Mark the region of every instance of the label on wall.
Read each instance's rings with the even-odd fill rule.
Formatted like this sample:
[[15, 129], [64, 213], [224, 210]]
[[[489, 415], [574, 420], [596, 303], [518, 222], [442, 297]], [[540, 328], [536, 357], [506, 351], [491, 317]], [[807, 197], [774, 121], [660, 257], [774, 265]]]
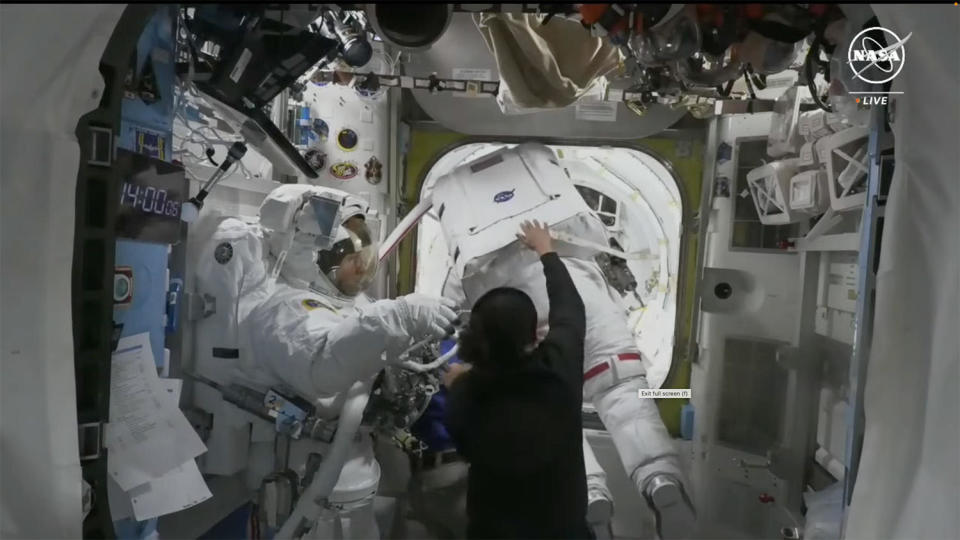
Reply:
[[617, 115], [617, 102], [611, 102], [595, 100], [581, 100], [575, 104], [575, 116], [576, 120], [603, 122], [615, 122]]
[[[494, 81], [491, 69], [467, 68], [454, 68], [452, 71], [452, 78], [457, 80], [476, 81]], [[479, 84], [475, 89], [468, 83], [466, 87], [467, 92], [454, 92], [450, 95], [457, 97], [490, 97], [479, 93]]]

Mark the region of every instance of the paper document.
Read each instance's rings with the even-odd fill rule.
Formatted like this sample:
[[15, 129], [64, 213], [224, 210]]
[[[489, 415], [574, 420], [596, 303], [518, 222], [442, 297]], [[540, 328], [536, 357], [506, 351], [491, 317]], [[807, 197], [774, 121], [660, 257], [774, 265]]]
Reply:
[[127, 493], [133, 508], [134, 517], [139, 521], [143, 521], [189, 508], [213, 497], [204, 481], [195, 460], [191, 459], [185, 463], [161, 477], [141, 486], [135, 488]]
[[481, 86], [476, 81], [494, 81], [492, 70], [488, 69], [464, 68], [454, 68], [452, 71], [452, 78], [458, 80], [474, 81], [468, 83], [464, 92], [453, 92], [451, 95], [455, 97], [466, 97], [471, 98], [478, 97], [485, 98], [488, 96], [480, 93]]
[[108, 493], [108, 501], [111, 518], [114, 522], [133, 517], [133, 507], [129, 496], [112, 478], [108, 477], [107, 481]]
[[157, 375], [147, 333], [121, 339], [112, 360], [111, 379], [110, 422], [106, 427], [104, 441], [109, 452], [108, 465], [109, 475], [125, 492], [159, 477], [206, 451], [205, 446], [178, 406], [181, 381], [162, 383]]
[[179, 407], [179, 401], [182, 389], [182, 379], [160, 378], [159, 383], [161, 388], [170, 400], [173, 405]]

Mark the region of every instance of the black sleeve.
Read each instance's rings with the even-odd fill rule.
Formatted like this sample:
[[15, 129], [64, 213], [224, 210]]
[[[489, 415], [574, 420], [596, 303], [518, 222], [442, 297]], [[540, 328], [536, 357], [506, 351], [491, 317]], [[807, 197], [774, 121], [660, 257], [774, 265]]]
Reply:
[[557, 254], [550, 252], [541, 257], [546, 280], [546, 285], [550, 308], [549, 317], [549, 333], [539, 347], [541, 356], [548, 367], [553, 370], [572, 386], [578, 394], [582, 392], [584, 343], [586, 322], [584, 305], [567, 269]]

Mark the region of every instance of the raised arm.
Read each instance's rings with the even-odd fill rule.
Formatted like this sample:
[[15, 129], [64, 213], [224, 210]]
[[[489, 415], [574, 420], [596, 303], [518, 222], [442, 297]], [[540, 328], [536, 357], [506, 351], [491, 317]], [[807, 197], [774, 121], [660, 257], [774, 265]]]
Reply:
[[523, 223], [523, 241], [539, 254], [545, 276], [547, 293], [549, 301], [549, 332], [540, 347], [545, 362], [573, 386], [578, 392], [582, 387], [583, 351], [586, 326], [584, 304], [572, 280], [566, 267], [553, 249], [548, 229], [538, 224]]

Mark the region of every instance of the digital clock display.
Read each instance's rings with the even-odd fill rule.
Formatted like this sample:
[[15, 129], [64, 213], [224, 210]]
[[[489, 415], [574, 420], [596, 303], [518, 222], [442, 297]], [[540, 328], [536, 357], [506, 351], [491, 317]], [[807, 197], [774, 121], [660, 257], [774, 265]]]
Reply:
[[181, 240], [184, 229], [180, 219], [182, 205], [188, 191], [188, 184], [183, 169], [161, 160], [125, 150], [119, 148], [116, 165], [120, 168], [121, 174], [117, 228], [118, 236], [146, 242], [177, 244]]
[[180, 218], [181, 202], [177, 200], [170, 200], [170, 192], [166, 189], [162, 189], [152, 186], [144, 186], [124, 181], [121, 196], [121, 205], [131, 207], [147, 214], [151, 214], [178, 219]]

